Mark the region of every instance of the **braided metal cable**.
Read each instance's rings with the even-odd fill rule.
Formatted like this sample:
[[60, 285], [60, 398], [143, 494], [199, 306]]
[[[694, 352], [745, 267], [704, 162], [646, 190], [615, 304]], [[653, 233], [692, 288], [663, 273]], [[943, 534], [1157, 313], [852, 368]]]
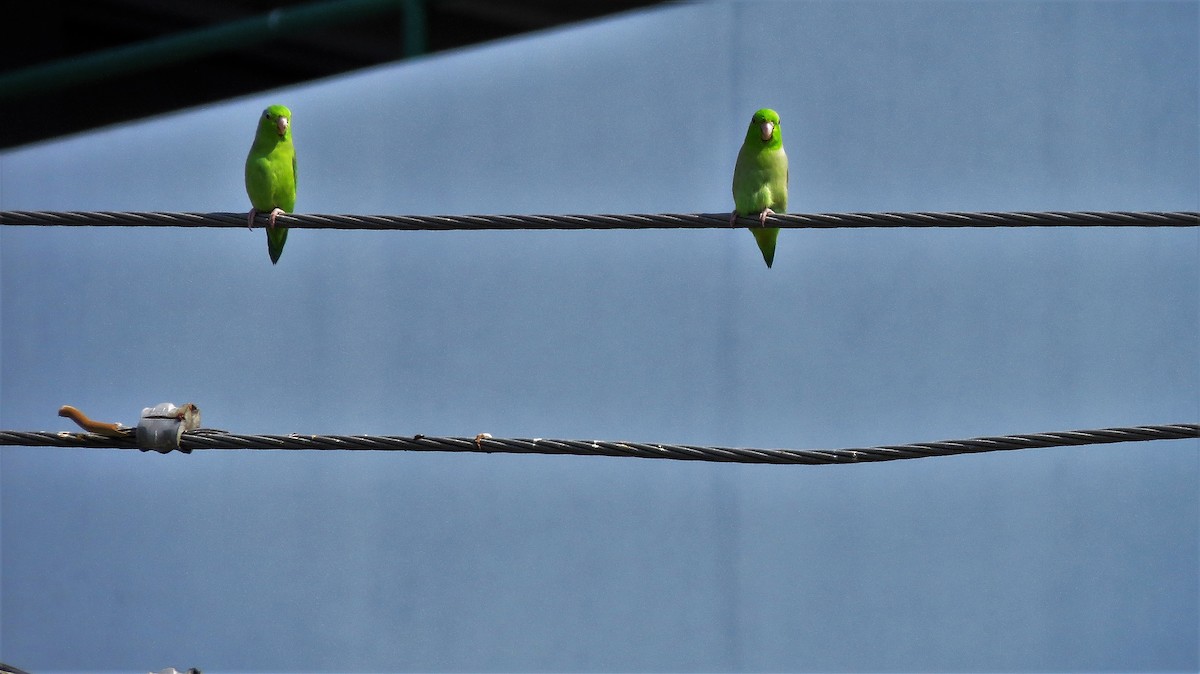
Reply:
[[[729, 212], [682, 214], [516, 215], [350, 215], [284, 214], [277, 217], [276, 225], [304, 229], [412, 230], [569, 230], [592, 229], [677, 229], [729, 228]], [[1200, 227], [1200, 212], [887, 212], [871, 213], [777, 214], [769, 217], [770, 226], [784, 228], [878, 228], [923, 227], [957, 228], [970, 227]], [[246, 213], [100, 212], [0, 211], [0, 225], [32, 226], [201, 227], [246, 227]], [[739, 226], [757, 226], [757, 217], [740, 217]], [[264, 227], [268, 218], [260, 213], [255, 224]]]
[[[338, 435], [247, 435], [204, 429], [182, 434], [181, 451], [220, 449], [437, 451], [446, 452], [519, 453], [589, 456], [607, 456], [770, 464], [840, 464], [884, 461], [996, 451], [1173, 439], [1200, 438], [1200, 424], [1171, 424], [1015, 435], [860, 448], [813, 450], [735, 448], [649, 443], [546, 439], [509, 439], [480, 436], [474, 439], [465, 437]], [[135, 439], [107, 437], [88, 433], [0, 431], [0, 445], [89, 448], [138, 449]]]

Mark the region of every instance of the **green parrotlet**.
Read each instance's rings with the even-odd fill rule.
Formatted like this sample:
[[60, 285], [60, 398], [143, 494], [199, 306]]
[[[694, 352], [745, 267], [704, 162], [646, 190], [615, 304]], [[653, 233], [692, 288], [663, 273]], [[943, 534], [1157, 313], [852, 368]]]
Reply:
[[735, 209], [729, 219], [733, 227], [739, 216], [758, 216], [759, 228], [750, 228], [768, 268], [772, 267], [779, 229], [765, 226], [767, 215], [786, 212], [789, 170], [787, 157], [782, 144], [779, 115], [773, 110], [764, 108], [754, 113], [736, 161], [732, 184]]
[[296, 195], [296, 160], [292, 138], [291, 124], [292, 114], [288, 108], [281, 105], [272, 105], [264, 110], [259, 118], [255, 137], [245, 163], [245, 186], [252, 206], [248, 216], [248, 225], [252, 228], [257, 213], [268, 213], [267, 241], [270, 258], [273, 264], [277, 263], [286, 242], [288, 231], [286, 227], [275, 227], [276, 216], [281, 213], [290, 213], [294, 210]]

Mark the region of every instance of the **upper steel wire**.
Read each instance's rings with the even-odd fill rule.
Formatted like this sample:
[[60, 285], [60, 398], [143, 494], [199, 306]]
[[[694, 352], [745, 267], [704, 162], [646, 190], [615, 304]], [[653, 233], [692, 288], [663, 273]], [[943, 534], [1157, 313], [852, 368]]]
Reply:
[[[693, 229], [729, 227], [729, 212], [720, 213], [665, 214], [533, 215], [349, 215], [285, 214], [278, 217], [276, 225], [304, 229], [412, 230], [569, 230], [592, 229]], [[784, 228], [1013, 227], [1200, 227], [1200, 212], [879, 212], [875, 213], [779, 214], [769, 217], [770, 226]], [[0, 225], [29, 226], [203, 227], [246, 227], [246, 213], [96, 212], [0, 211]], [[743, 217], [738, 220], [741, 226], [757, 225], [757, 217]], [[266, 216], [259, 214], [256, 224], [266, 226]]]
[[[628, 457], [767, 464], [838, 464], [872, 462], [1008, 450], [1174, 439], [1200, 438], [1200, 424], [1171, 424], [1001, 436], [877, 447], [812, 450], [736, 448], [590, 440], [475, 438], [464, 437], [339, 435], [247, 435], [202, 429], [184, 434], [181, 443], [183, 450], [225, 449], [434, 451]], [[0, 445], [90, 448], [138, 449], [133, 438], [114, 438], [86, 433], [0, 431]]]

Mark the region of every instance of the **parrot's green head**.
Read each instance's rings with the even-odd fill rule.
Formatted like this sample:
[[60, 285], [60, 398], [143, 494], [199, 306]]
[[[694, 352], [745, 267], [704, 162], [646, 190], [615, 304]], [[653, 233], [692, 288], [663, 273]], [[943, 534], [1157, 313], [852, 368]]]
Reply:
[[291, 123], [292, 114], [287, 107], [280, 105], [272, 105], [264, 110], [259, 119], [257, 134], [257, 139], [267, 139], [275, 137], [279, 139], [290, 139]]
[[782, 147], [779, 116], [774, 110], [765, 108], [755, 112], [749, 125], [746, 136], [746, 143], [757, 141], [770, 148]]

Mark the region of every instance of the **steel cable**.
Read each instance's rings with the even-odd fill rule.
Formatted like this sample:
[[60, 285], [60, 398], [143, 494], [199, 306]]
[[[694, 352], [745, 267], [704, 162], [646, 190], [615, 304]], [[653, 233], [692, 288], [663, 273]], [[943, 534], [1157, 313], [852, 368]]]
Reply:
[[[233, 449], [280, 450], [423, 451], [501, 453], [525, 453], [559, 455], [628, 457], [767, 464], [839, 464], [873, 462], [996, 451], [1173, 439], [1200, 438], [1200, 424], [1170, 424], [1014, 435], [859, 448], [798, 450], [739, 448], [591, 440], [531, 439], [490, 438], [482, 434], [476, 438], [464, 437], [343, 435], [247, 435], [207, 429], [184, 433], [180, 445], [182, 451]], [[88, 433], [0, 431], [0, 445], [43, 447], [138, 449], [133, 437], [115, 438]]]
[[[568, 230], [595, 229], [693, 229], [729, 227], [729, 212], [720, 213], [665, 214], [533, 215], [352, 215], [284, 214], [278, 217], [276, 225], [304, 229], [404, 230]], [[971, 227], [1200, 227], [1200, 212], [879, 212], [874, 213], [777, 214], [768, 219], [769, 226], [784, 228], [887, 228], [920, 227], [958, 228]], [[179, 227], [247, 227], [246, 213], [98, 212], [0, 211], [0, 225], [21, 226]], [[741, 217], [737, 226], [756, 226], [757, 217]], [[266, 226], [266, 216], [259, 214], [256, 226]]]

